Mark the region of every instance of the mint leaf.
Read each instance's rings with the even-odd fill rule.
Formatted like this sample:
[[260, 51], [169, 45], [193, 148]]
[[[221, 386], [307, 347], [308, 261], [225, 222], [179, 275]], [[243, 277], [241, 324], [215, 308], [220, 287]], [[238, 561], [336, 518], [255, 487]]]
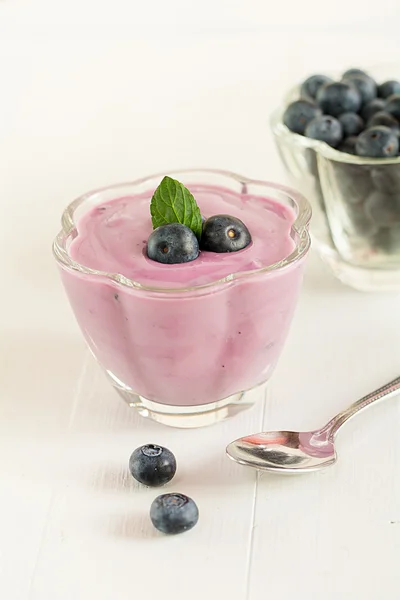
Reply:
[[150, 204], [150, 209], [153, 227], [155, 229], [160, 226], [170, 223], [180, 223], [188, 227], [194, 232], [199, 240], [202, 232], [202, 219], [200, 210], [192, 194], [182, 183], [167, 176], [165, 176], [158, 187], [155, 191]]

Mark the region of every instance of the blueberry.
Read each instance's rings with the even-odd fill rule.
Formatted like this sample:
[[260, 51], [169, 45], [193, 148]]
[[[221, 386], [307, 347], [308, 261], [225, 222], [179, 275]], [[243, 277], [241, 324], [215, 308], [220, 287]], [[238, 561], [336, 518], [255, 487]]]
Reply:
[[389, 113], [395, 117], [396, 119], [400, 121], [400, 94], [394, 94], [390, 96], [389, 96], [386, 103], [385, 107], [385, 111]]
[[386, 194], [376, 190], [369, 195], [365, 204], [365, 212], [372, 222], [379, 226], [388, 227], [396, 225], [400, 223], [400, 200], [398, 194]]
[[396, 254], [400, 252], [400, 225], [397, 225], [393, 227], [384, 227], [379, 230], [376, 235], [374, 239], [374, 243], [377, 248], [388, 254]]
[[355, 86], [358, 90], [361, 96], [362, 105], [366, 104], [373, 100], [377, 95], [377, 87], [376, 83], [372, 78], [367, 75], [349, 75], [343, 78], [343, 80]]
[[328, 83], [331, 83], [333, 80], [329, 77], [320, 74], [316, 74], [311, 76], [304, 81], [301, 86], [300, 91], [302, 97], [308, 98], [315, 99], [318, 91], [321, 86]]
[[371, 175], [372, 183], [376, 190], [389, 194], [400, 194], [400, 170], [399, 166], [395, 164], [396, 165], [382, 165], [371, 169]]
[[147, 444], [136, 449], [132, 454], [129, 461], [129, 468], [130, 472], [135, 479], [141, 483], [148, 486], [154, 487], [163, 485], [167, 483], [174, 477], [176, 470], [176, 459], [170, 450], [160, 446], [152, 444]]
[[355, 155], [356, 153], [355, 147], [356, 145], [357, 140], [357, 136], [351, 136], [346, 138], [338, 145], [337, 150], [338, 150], [345, 153]]
[[201, 246], [202, 250], [219, 253], [240, 251], [249, 245], [251, 241], [251, 235], [245, 224], [238, 218], [228, 215], [216, 215], [207, 219], [203, 227], [203, 231], [201, 239]]
[[395, 80], [390, 80], [383, 83], [379, 86], [378, 87], [378, 94], [381, 98], [385, 98], [385, 99], [394, 94], [400, 94], [400, 82]]
[[358, 112], [361, 105], [361, 96], [358, 90], [351, 83], [347, 82], [340, 82], [327, 84], [321, 87], [317, 94], [317, 102], [324, 113], [336, 117], [345, 112]]
[[178, 493], [169, 493], [157, 497], [153, 502], [150, 509], [150, 518], [155, 528], [166, 534], [178, 534], [189, 530], [195, 526], [198, 521], [199, 515], [198, 507], [192, 499], [185, 495]]
[[349, 112], [341, 114], [338, 119], [342, 125], [344, 137], [355, 136], [359, 134], [364, 128], [364, 122], [362, 118], [356, 113]]
[[356, 152], [358, 156], [377, 158], [382, 158], [396, 156], [399, 150], [399, 141], [396, 133], [387, 127], [381, 126], [377, 126], [366, 130], [359, 135], [356, 144]]
[[386, 103], [382, 98], [375, 98], [364, 106], [361, 111], [361, 115], [365, 122], [366, 122], [376, 113], [380, 111], [384, 110]]
[[336, 183], [340, 196], [346, 204], [355, 205], [363, 205], [371, 190], [372, 186], [370, 174], [370, 167], [366, 165], [360, 165], [343, 162], [332, 162], [333, 179]]
[[364, 71], [360, 69], [356, 68], [352, 68], [347, 70], [343, 73], [343, 74], [342, 78], [345, 79], [345, 78], [353, 76], [358, 75], [368, 76], [368, 74]]
[[346, 229], [347, 229], [347, 233], [351, 236], [353, 234], [361, 235], [368, 238], [376, 234], [378, 227], [369, 217], [365, 212], [363, 205], [347, 205], [347, 213], [348, 221]]
[[379, 111], [372, 116], [367, 123], [367, 129], [372, 127], [381, 125], [389, 128], [396, 131], [399, 130], [399, 122], [391, 114], [384, 111]]
[[189, 262], [195, 260], [199, 254], [199, 244], [195, 235], [191, 229], [179, 223], [170, 223], [159, 227], [152, 232], [147, 241], [147, 256], [151, 259], [160, 263], [169, 264], [175, 264]]
[[283, 116], [283, 123], [292, 131], [299, 134], [304, 134], [305, 127], [312, 119], [321, 114], [320, 108], [312, 101], [301, 99], [292, 103], [287, 107]]
[[312, 120], [307, 126], [305, 132], [306, 137], [326, 142], [329, 146], [336, 147], [342, 139], [343, 135], [342, 124], [336, 119], [328, 115], [322, 115]]

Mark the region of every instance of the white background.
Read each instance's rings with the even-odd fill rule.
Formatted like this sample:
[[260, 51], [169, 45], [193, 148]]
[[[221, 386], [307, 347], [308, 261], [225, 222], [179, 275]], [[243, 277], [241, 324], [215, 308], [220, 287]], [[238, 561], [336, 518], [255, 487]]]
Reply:
[[[50, 250], [62, 209], [71, 199], [88, 189], [162, 170], [195, 166], [227, 168], [249, 176], [275, 180], [283, 177], [268, 129], [268, 117], [287, 87], [311, 72], [396, 61], [399, 47], [400, 9], [396, 0], [382, 0], [369, 9], [364, 2], [282, 2], [223, 0], [184, 1], [0, 0], [0, 242], [1, 262], [0, 321], [0, 597], [9, 600], [126, 600], [134, 598], [255, 600], [261, 598], [324, 600], [397, 597], [400, 583], [400, 474], [399, 401], [388, 401], [350, 423], [338, 440], [339, 464], [327, 472], [296, 479], [258, 475], [225, 459], [224, 446], [235, 437], [263, 429], [316, 427], [353, 400], [399, 374], [400, 295], [362, 295], [337, 283], [314, 255], [310, 258], [303, 293], [284, 354], [272, 381], [266, 403], [263, 397], [252, 411], [217, 427], [197, 431], [168, 430], [139, 418], [117, 398], [86, 351], [59, 283]], [[175, 538], [160, 537], [149, 525], [148, 508], [156, 492], [138, 487], [127, 474], [127, 460], [134, 447], [147, 442], [165, 444], [177, 454], [180, 471], [169, 488], [193, 495], [202, 514], [194, 531]]]

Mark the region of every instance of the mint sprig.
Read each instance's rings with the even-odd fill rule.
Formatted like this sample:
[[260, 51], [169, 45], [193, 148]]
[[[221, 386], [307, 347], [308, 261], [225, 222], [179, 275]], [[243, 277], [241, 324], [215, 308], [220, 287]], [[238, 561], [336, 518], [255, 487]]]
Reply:
[[171, 223], [180, 223], [190, 228], [199, 240], [202, 232], [202, 219], [200, 211], [195, 199], [189, 190], [180, 182], [168, 176], [165, 176], [158, 187], [155, 191], [150, 204], [150, 209], [153, 227], [155, 229], [160, 226]]

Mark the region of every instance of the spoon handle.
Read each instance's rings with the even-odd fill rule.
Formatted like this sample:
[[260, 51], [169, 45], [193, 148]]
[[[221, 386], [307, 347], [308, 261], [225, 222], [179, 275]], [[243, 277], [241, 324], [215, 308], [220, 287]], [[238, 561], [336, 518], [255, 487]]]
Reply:
[[345, 423], [359, 412], [363, 410], [372, 404], [379, 401], [393, 396], [399, 393], [400, 389], [400, 377], [397, 378], [360, 399], [331, 419], [319, 433], [324, 433], [328, 440], [332, 442], [337, 432]]

